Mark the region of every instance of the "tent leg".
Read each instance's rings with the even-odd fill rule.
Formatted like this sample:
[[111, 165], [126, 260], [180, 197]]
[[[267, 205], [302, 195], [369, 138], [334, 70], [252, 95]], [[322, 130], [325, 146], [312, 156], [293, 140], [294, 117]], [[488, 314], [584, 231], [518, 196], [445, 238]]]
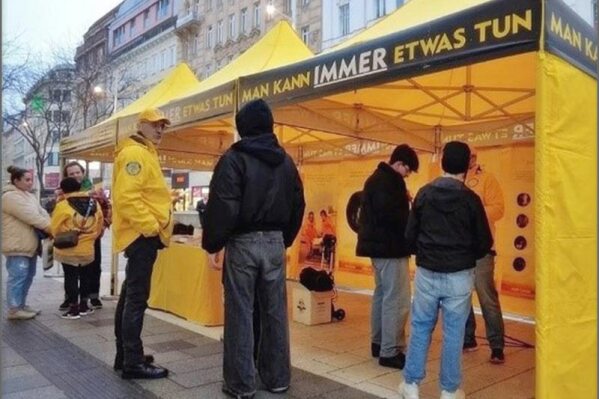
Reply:
[[117, 300], [119, 296], [118, 281], [118, 276], [119, 254], [114, 252], [111, 257], [111, 268], [110, 291], [110, 295], [101, 297], [106, 300]]

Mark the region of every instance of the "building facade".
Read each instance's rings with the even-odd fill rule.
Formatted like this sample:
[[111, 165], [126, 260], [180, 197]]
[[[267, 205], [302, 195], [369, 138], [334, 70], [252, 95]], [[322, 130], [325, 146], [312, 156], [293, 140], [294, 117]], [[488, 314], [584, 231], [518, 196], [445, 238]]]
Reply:
[[322, 48], [325, 49], [332, 47], [341, 42], [358, 33], [403, 5], [407, 0], [339, 0], [335, 1], [325, 1], [322, 10]]
[[108, 30], [108, 53], [113, 85], [108, 90], [116, 99], [118, 110], [127, 105], [144, 94], [164, 77], [179, 61], [179, 41], [175, 32], [177, 17], [175, 10], [176, 0], [125, 0], [118, 8], [114, 19], [110, 24]]
[[[314, 52], [320, 51], [322, 0], [184, 0], [180, 5], [178, 27], [177, 31], [181, 41], [181, 58], [191, 66], [199, 78], [205, 78], [231, 61], [257, 41], [281, 19], [286, 19], [295, 25], [296, 32]], [[269, 5], [275, 8], [271, 15], [266, 9]]]

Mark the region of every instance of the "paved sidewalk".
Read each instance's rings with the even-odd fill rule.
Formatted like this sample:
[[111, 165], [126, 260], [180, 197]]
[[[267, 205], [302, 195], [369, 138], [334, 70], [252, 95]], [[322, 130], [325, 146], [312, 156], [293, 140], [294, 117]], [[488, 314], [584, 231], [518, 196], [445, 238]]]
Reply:
[[[146, 353], [154, 354], [156, 363], [168, 368], [171, 372], [168, 379], [124, 381], [111, 369], [115, 351], [113, 330], [114, 302], [104, 301], [104, 308], [78, 320], [65, 320], [60, 318], [57, 308], [63, 298], [62, 282], [49, 278], [43, 278], [39, 269], [29, 296], [29, 305], [42, 310], [42, 314], [32, 321], [7, 321], [3, 312], [2, 317], [2, 398], [42, 398], [46, 399], [71, 398], [226, 398], [221, 392], [222, 370], [222, 343], [146, 314], [143, 336]], [[257, 393], [256, 398], [327, 398], [366, 399], [378, 397], [323, 377], [293, 368], [291, 389], [285, 395], [275, 395], [262, 390]]]

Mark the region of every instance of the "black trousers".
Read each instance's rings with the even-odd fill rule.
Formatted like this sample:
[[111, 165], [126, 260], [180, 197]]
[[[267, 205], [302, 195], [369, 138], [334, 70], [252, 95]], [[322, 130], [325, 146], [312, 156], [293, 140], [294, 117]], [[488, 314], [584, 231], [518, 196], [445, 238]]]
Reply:
[[102, 258], [101, 249], [101, 238], [97, 238], [94, 243], [94, 261], [88, 266], [90, 267], [89, 274], [89, 298], [99, 298], [100, 286], [101, 272], [102, 274], [101, 267]]
[[128, 259], [126, 267], [126, 276], [122, 286], [115, 314], [115, 331], [117, 351], [117, 356], [123, 355], [124, 367], [134, 366], [142, 363], [144, 354], [141, 333], [143, 326], [144, 313], [146, 309], [150, 291], [152, 271], [157, 255], [158, 250], [165, 247], [158, 237], [145, 237], [141, 236], [125, 249], [125, 255]]
[[89, 272], [91, 269], [91, 265], [81, 266], [74, 266], [63, 263], [64, 277], [64, 284], [66, 295], [66, 299], [70, 305], [78, 304], [85, 301], [88, 297], [89, 293]]

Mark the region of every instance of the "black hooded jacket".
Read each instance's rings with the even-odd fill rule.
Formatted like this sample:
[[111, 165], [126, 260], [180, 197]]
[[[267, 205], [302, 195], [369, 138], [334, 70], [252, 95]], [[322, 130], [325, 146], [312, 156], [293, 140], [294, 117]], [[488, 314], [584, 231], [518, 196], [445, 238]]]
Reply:
[[476, 260], [486, 255], [491, 249], [493, 241], [489, 226], [482, 202], [476, 193], [469, 189], [461, 182], [455, 179], [447, 177], [440, 177], [420, 189], [415, 199], [406, 230], [406, 237], [412, 253], [416, 253], [416, 265], [436, 272], [449, 273], [474, 268]]
[[75, 196], [67, 198], [67, 201], [72, 208], [77, 211], [77, 213], [84, 217], [85, 217], [87, 213], [89, 207], [89, 217], [94, 216], [97, 211], [97, 204], [95, 200], [91, 199], [91, 207], [90, 204], [90, 196]]
[[404, 235], [409, 212], [409, 201], [405, 182], [402, 176], [392, 169], [389, 164], [381, 162], [375, 171], [366, 181], [363, 190], [359, 222], [358, 241], [356, 251], [356, 255], [377, 258], [396, 258], [409, 256], [409, 252]]
[[[294, 162], [279, 144], [274, 134], [268, 133], [245, 136], [231, 147], [220, 159], [215, 169], [210, 185], [210, 194], [205, 215], [205, 225], [203, 230], [202, 247], [211, 254], [221, 250], [233, 235], [256, 231], [282, 231], [286, 247], [290, 246], [298, 233], [301, 226], [305, 206], [302, 182]], [[241, 134], [244, 125], [238, 121], [238, 128]]]

